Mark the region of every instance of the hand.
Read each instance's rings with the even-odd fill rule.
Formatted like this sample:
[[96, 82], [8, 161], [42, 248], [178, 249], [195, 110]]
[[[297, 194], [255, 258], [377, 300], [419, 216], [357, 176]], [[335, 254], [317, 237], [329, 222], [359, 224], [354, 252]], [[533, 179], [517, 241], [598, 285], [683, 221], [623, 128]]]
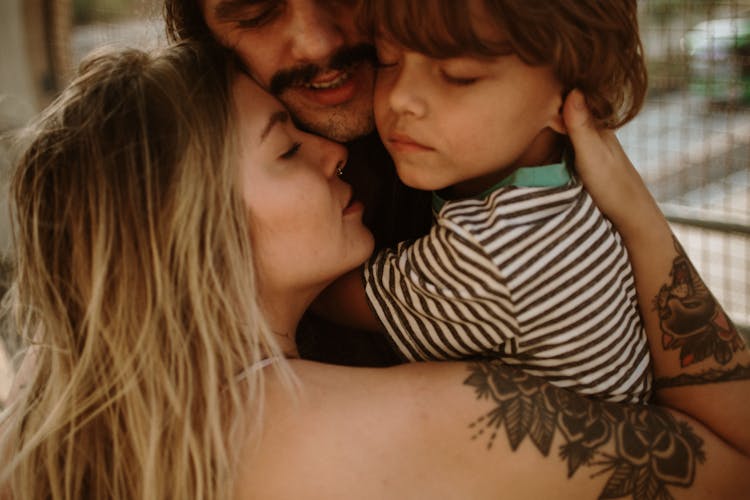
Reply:
[[613, 221], [620, 231], [626, 230], [628, 222], [637, 222], [633, 217], [632, 209], [636, 206], [647, 209], [652, 215], [654, 208], [660, 216], [659, 210], [638, 173], [625, 153], [613, 130], [597, 128], [586, 104], [585, 98], [581, 91], [575, 89], [569, 93], [563, 107], [563, 116], [567, 131], [576, 154], [576, 170], [584, 185], [602, 212]]

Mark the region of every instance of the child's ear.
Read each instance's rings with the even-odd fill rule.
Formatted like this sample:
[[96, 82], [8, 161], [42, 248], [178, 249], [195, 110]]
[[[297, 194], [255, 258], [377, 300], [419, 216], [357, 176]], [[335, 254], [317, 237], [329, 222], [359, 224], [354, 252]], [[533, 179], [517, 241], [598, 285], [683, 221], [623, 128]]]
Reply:
[[559, 107], [557, 113], [551, 117], [547, 125], [550, 128], [556, 132], [563, 135], [567, 135], [567, 129], [563, 117], [563, 103], [561, 102]]

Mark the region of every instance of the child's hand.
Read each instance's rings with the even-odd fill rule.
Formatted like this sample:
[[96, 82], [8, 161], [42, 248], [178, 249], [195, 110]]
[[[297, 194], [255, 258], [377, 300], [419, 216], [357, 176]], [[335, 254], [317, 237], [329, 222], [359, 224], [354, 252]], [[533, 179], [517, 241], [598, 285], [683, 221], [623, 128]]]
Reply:
[[563, 108], [563, 118], [575, 152], [577, 172], [586, 188], [602, 212], [615, 223], [621, 233], [626, 233], [632, 224], [640, 222], [636, 212], [653, 215], [661, 216], [660, 212], [638, 173], [623, 150], [614, 132], [607, 129], [597, 129], [587, 107], [584, 96], [579, 90], [574, 90], [569, 93]]

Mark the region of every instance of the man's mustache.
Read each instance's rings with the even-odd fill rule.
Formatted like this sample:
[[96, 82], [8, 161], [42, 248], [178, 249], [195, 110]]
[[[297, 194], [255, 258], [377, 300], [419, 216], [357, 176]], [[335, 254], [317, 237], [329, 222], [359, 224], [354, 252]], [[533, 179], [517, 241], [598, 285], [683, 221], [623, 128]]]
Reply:
[[353, 46], [343, 48], [333, 55], [329, 64], [324, 68], [315, 64], [309, 64], [279, 71], [272, 77], [269, 88], [270, 92], [274, 95], [279, 95], [285, 90], [290, 87], [302, 85], [310, 82], [319, 74], [325, 71], [334, 70], [345, 70], [352, 67], [361, 62], [369, 62], [374, 65], [377, 60], [375, 48], [369, 44], [364, 43]]

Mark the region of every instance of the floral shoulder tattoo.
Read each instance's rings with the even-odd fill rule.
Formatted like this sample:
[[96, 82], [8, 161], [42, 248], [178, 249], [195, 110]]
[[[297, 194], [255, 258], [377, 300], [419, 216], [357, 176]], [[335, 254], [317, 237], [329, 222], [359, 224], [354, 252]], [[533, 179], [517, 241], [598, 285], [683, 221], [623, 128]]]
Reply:
[[[485, 439], [488, 448], [492, 447], [499, 433], [504, 432], [513, 451], [527, 439], [545, 456], [555, 453], [566, 464], [568, 478], [587, 468], [592, 477], [606, 475], [606, 483], [599, 499], [630, 498], [641, 500], [671, 500], [673, 489], [691, 487], [697, 467], [705, 461], [704, 443], [686, 422], [677, 420], [669, 411], [653, 406], [618, 404], [592, 400], [559, 388], [495, 360], [471, 363], [464, 384], [473, 388], [477, 399], [490, 401], [493, 408], [470, 424], [474, 439]], [[710, 360], [712, 366], [701, 372], [655, 380], [656, 388], [712, 383], [750, 378], [750, 365], [738, 363], [739, 353], [748, 349], [746, 341], [710, 292], [681, 247], [675, 239], [677, 253], [667, 282], [661, 288], [654, 302], [659, 319], [662, 348], [675, 351], [683, 368]], [[564, 441], [556, 450], [551, 446], [557, 435]]]
[[[477, 398], [490, 400], [493, 404], [492, 409], [471, 423], [474, 439], [486, 439], [489, 449], [502, 428], [514, 452], [526, 438], [546, 457], [553, 451], [566, 463], [569, 478], [583, 468], [590, 469], [594, 476], [607, 475], [607, 483], [598, 498], [671, 499], [670, 488], [692, 486], [696, 467], [705, 460], [702, 441], [686, 423], [677, 421], [668, 411], [650, 406], [616, 404], [590, 400], [557, 387], [496, 361], [472, 363], [464, 384], [473, 387]], [[556, 451], [551, 448], [556, 433], [565, 441]], [[601, 448], [612, 442], [615, 450], [612, 454], [602, 452]]]

